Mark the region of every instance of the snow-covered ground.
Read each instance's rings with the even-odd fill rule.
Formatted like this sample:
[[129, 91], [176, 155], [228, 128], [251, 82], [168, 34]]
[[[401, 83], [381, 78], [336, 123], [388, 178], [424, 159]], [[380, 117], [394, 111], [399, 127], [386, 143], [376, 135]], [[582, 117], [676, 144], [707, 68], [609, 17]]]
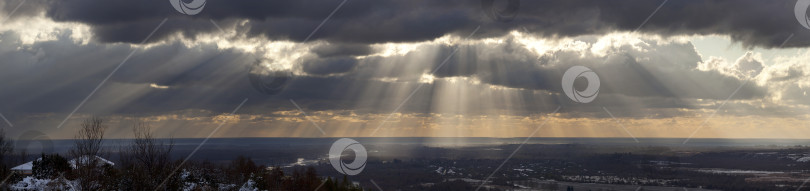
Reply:
[[20, 181], [9, 186], [13, 190], [27, 191], [29, 190], [33, 191], [34, 190], [59, 190], [72, 191], [76, 190], [73, 185], [77, 182], [64, 179], [59, 179], [55, 180], [49, 179], [37, 179], [31, 176], [29, 176], [24, 178]]
[[810, 162], [810, 156], [806, 156], [796, 159], [797, 162]]
[[778, 174], [783, 173], [785, 172], [773, 171], [764, 171], [750, 170], [730, 169], [699, 169], [695, 170], [695, 171], [699, 172], [717, 174]]

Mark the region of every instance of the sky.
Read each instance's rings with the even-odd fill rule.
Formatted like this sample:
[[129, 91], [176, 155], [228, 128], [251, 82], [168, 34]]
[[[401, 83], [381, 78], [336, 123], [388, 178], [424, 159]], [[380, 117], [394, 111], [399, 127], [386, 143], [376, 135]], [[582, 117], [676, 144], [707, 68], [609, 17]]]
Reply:
[[[810, 138], [810, 64], [810, 31], [796, 15], [807, 8], [797, 7], [797, 0], [634, 0], [498, 1], [490, 6], [485, 1], [457, 0], [297, 0], [291, 1], [207, 0], [200, 10], [175, 9], [168, 0], [0, 0], [0, 113], [6, 122], [0, 124], [10, 137], [18, 137], [34, 130], [54, 139], [72, 138], [83, 120], [93, 116], [104, 118], [109, 126], [107, 138], [130, 138], [133, 124], [147, 122], [157, 136], [180, 138], [205, 137], [545, 137]], [[579, 65], [598, 77], [598, 87], [587, 78], [574, 78], [573, 84], [564, 84], [565, 73]], [[598, 91], [592, 101], [577, 100], [565, 93], [566, 87], [585, 94], [592, 85]], [[181, 7], [191, 1], [180, 1]]]

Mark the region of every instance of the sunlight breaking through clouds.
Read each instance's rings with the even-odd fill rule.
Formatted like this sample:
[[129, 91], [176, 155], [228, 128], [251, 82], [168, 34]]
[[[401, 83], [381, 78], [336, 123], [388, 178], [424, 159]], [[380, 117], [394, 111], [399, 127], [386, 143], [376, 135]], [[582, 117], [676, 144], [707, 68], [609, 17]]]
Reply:
[[[217, 18], [224, 31], [201, 28], [184, 30], [173, 26], [145, 44], [133, 44], [108, 32], [122, 30], [101, 21], [87, 21], [65, 8], [48, 13], [35, 10], [0, 26], [0, 55], [9, 62], [0, 66], [0, 89], [16, 90], [0, 95], [1, 100], [15, 100], [1, 105], [3, 113], [29, 113], [28, 118], [16, 114], [18, 123], [44, 130], [66, 112], [132, 50], [136, 51], [128, 64], [79, 111], [83, 116], [94, 114], [116, 117], [138, 118], [157, 122], [163, 137], [189, 129], [215, 126], [219, 121], [232, 120], [237, 130], [222, 131], [222, 136], [317, 136], [307, 121], [288, 113], [293, 107], [284, 100], [295, 98], [303, 108], [313, 113], [315, 120], [331, 130], [328, 136], [365, 136], [420, 85], [424, 85], [383, 128], [381, 136], [485, 136], [508, 137], [525, 135], [545, 115], [558, 106], [564, 106], [543, 136], [625, 137], [600, 108], [609, 107], [637, 136], [658, 137], [682, 137], [723, 102], [729, 94], [750, 78], [752, 82], [741, 87], [699, 137], [804, 137], [802, 121], [807, 119], [810, 102], [806, 93], [810, 83], [810, 67], [803, 62], [810, 58], [810, 51], [803, 49], [778, 50], [776, 56], [756, 46], [772, 46], [761, 41], [718, 34], [658, 34], [649, 31], [631, 32], [619, 30], [554, 36], [534, 27], [483, 32], [470, 40], [463, 37], [467, 29], [410, 39], [364, 41], [339, 30], [329, 31], [304, 44], [298, 37], [282, 38], [258, 25], [253, 18]], [[578, 105], [564, 97], [559, 82], [563, 71], [573, 65], [587, 66], [600, 76], [603, 86], [594, 104]], [[251, 88], [246, 75], [255, 62], [271, 70], [288, 71], [294, 74], [282, 93], [275, 96], [261, 95]], [[692, 41], [718, 37], [722, 46], [748, 49], [733, 59], [702, 51]], [[257, 102], [245, 107], [243, 116], [222, 118], [231, 104], [246, 96]], [[164, 117], [182, 115], [192, 110], [199, 114], [192, 117]], [[444, 66], [433, 71], [448, 55], [452, 55]], [[202, 28], [212, 23], [195, 21]], [[77, 119], [70, 119], [68, 125], [75, 125]], [[394, 37], [383, 35], [374, 38], [385, 39]], [[44, 118], [35, 113], [57, 117]], [[742, 126], [738, 121], [750, 121]]]

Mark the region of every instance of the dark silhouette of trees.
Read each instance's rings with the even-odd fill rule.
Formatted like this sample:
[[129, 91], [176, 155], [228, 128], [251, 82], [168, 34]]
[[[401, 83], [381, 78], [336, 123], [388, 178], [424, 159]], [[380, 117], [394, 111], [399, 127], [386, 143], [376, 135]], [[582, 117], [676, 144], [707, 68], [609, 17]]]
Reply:
[[284, 188], [285, 186], [285, 174], [283, 170], [279, 167], [275, 166], [266, 172], [261, 174], [260, 176], [262, 180], [257, 186], [259, 189], [276, 190], [280, 190]]
[[71, 171], [71, 167], [67, 159], [63, 157], [58, 154], [42, 154], [40, 159], [33, 161], [32, 165], [32, 174], [35, 178], [42, 179], [54, 179], [59, 178], [63, 176]]
[[120, 157], [122, 169], [122, 176], [121, 187], [136, 190], [154, 190], [160, 186], [159, 189], [174, 190], [179, 189], [180, 185], [180, 180], [176, 173], [172, 176], [172, 171], [176, 166], [176, 162], [171, 160], [170, 154], [173, 147], [173, 141], [164, 142], [155, 138], [151, 132], [150, 126], [144, 122], [133, 125], [134, 138], [131, 145], [120, 149]]
[[[72, 163], [59, 154], [42, 154], [42, 158], [33, 162], [33, 176], [38, 179], [55, 179], [57, 184], [51, 186], [57, 189], [101, 190], [177, 190], [191, 186], [196, 190], [237, 190], [243, 187], [253, 187], [263, 190], [300, 190], [351, 191], [362, 190], [350, 182], [346, 176], [342, 181], [332, 181], [327, 184], [318, 175], [314, 168], [295, 168], [287, 175], [280, 167], [270, 168], [256, 164], [250, 157], [240, 156], [225, 165], [218, 165], [206, 161], [200, 162], [190, 161], [177, 172], [172, 173], [182, 161], [173, 161], [170, 155], [173, 149], [173, 140], [164, 141], [154, 137], [148, 124], [144, 123], [135, 124], [132, 129], [134, 136], [131, 144], [119, 148], [119, 166], [112, 166], [97, 156], [104, 154], [103, 145], [104, 134], [107, 128], [103, 119], [94, 117], [84, 121], [75, 137], [74, 146], [68, 153], [74, 159]], [[0, 161], [13, 151], [10, 143], [3, 138], [4, 132], [0, 131]], [[8, 171], [7, 167], [3, 166], [4, 170]]]
[[7, 161], [8, 158], [12, 153], [14, 149], [11, 141], [6, 138], [6, 134], [4, 130], [5, 129], [0, 129], [0, 165], [6, 166], [9, 161]]
[[230, 167], [229, 172], [230, 181], [235, 182], [241, 182], [243, 183], [249, 181], [247, 180], [252, 180], [256, 181], [260, 174], [264, 168], [263, 166], [257, 166], [252, 159], [244, 156], [239, 156], [232, 161]]
[[469, 184], [463, 181], [459, 180], [454, 180], [456, 181], [446, 181], [438, 183], [437, 183], [428, 190], [433, 191], [460, 191], [471, 190], [475, 190], [476, 188]]
[[[5, 178], [0, 181], [4, 181], [8, 182], [13, 175], [10, 169], [12, 164], [9, 159], [14, 150], [13, 146], [11, 141], [6, 138], [6, 134], [4, 129], [0, 129], [0, 174], [1, 178]], [[6, 188], [8, 184], [0, 185], [0, 188]], [[11, 180], [17, 180], [16, 179]]]

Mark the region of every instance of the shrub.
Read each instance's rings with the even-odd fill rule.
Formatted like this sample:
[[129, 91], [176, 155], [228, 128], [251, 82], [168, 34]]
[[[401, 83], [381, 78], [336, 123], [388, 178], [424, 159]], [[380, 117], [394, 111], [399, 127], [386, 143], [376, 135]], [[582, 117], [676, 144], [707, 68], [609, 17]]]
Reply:
[[34, 177], [40, 179], [54, 179], [64, 175], [64, 173], [70, 173], [71, 167], [67, 159], [63, 157], [58, 154], [42, 154], [41, 158], [34, 161], [33, 162], [32, 172]]

